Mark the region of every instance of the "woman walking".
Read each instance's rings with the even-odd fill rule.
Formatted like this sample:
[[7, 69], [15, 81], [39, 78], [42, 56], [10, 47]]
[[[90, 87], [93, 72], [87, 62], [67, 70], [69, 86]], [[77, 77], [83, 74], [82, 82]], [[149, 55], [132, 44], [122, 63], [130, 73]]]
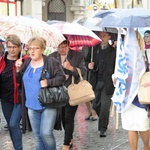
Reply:
[[[23, 89], [22, 87], [22, 93], [25, 93], [23, 98], [21, 98], [25, 100], [25, 105], [28, 109], [28, 112], [29, 118], [33, 132], [34, 139], [36, 148], [36, 150], [56, 150], [56, 143], [55, 138], [53, 134], [53, 131], [57, 115], [57, 110], [56, 108], [52, 108], [46, 107], [41, 106], [38, 100], [38, 94], [41, 87], [58, 86], [63, 84], [65, 80], [65, 75], [60, 64], [55, 58], [49, 57], [44, 56], [43, 53], [45, 49], [46, 45], [46, 40], [41, 37], [34, 37], [29, 40], [28, 45], [30, 58], [28, 58], [23, 64], [21, 59], [20, 59], [16, 62], [17, 74], [17, 81], [21, 83], [22, 80]], [[46, 79], [42, 80], [40, 79], [41, 77], [41, 73], [44, 66], [44, 65], [48, 67], [47, 68]]]
[[21, 119], [22, 111], [20, 102], [18, 96], [18, 90], [19, 84], [17, 84], [16, 79], [16, 73], [15, 75], [16, 69], [15, 64], [16, 60], [20, 57], [20, 53], [22, 46], [21, 47], [21, 42], [18, 36], [13, 34], [10, 35], [9, 34], [6, 40], [7, 51], [0, 59], [0, 95], [2, 110], [3, 113], [5, 118], [8, 125], [10, 137], [11, 139], [15, 150], [22, 150], [22, 135], [21, 130], [19, 124]]

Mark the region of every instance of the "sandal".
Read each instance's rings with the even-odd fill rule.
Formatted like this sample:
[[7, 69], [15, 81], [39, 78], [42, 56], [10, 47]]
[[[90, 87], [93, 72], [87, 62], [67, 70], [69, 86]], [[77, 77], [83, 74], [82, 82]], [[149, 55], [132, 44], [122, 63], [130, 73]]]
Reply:
[[90, 114], [90, 115], [85, 117], [85, 120], [90, 120], [92, 118], [92, 114]]
[[92, 121], [96, 121], [97, 119], [97, 117], [92, 117], [91, 119]]
[[71, 139], [71, 141], [69, 145], [70, 145], [70, 148], [73, 148], [73, 139]]

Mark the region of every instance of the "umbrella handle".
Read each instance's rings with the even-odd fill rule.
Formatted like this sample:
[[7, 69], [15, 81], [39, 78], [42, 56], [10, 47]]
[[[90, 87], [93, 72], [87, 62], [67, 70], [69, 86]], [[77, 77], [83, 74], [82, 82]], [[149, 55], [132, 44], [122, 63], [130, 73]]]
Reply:
[[22, 58], [23, 52], [23, 47], [21, 50], [20, 58]]
[[93, 62], [93, 47], [92, 45], [91, 54], [91, 62]]
[[21, 59], [22, 57], [25, 44], [23, 44], [22, 47], [20, 57]]

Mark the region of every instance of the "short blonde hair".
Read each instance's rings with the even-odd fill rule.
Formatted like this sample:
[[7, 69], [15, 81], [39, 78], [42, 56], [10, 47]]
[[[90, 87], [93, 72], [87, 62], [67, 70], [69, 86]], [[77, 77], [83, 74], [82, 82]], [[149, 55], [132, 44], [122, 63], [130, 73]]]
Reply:
[[28, 46], [31, 46], [32, 44], [42, 47], [40, 48], [45, 50], [46, 46], [46, 41], [43, 37], [35, 36], [36, 37], [32, 37], [28, 42]]

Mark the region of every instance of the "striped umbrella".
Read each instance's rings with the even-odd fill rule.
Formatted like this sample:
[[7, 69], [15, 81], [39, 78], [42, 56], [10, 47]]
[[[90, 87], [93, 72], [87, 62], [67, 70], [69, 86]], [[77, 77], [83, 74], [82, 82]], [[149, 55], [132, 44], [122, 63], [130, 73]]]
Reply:
[[57, 23], [50, 25], [51, 27], [55, 28], [61, 32], [69, 41], [70, 43], [70, 47], [81, 46], [94, 46], [101, 42], [101, 39], [93, 32], [89, 29], [83, 26], [76, 23], [73, 23], [66, 22], [62, 23]]

